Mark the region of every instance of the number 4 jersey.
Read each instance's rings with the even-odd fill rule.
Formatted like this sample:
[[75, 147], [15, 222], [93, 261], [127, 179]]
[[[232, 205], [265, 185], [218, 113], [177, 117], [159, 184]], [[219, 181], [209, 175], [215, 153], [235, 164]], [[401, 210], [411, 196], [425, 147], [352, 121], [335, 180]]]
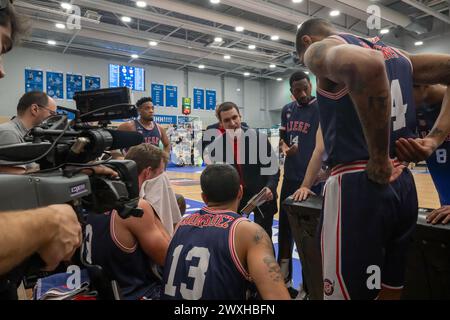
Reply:
[[[440, 198], [441, 205], [450, 205], [450, 163], [449, 159], [450, 153], [450, 136], [448, 136], [446, 140], [427, 160], [427, 164]], [[421, 137], [425, 137], [430, 132], [438, 117], [441, 109], [441, 105], [434, 105], [430, 106], [420, 106], [417, 111], [418, 129]]]
[[183, 219], [179, 224], [178, 228], [169, 246], [164, 270], [162, 299], [173, 300], [245, 300], [249, 287], [251, 289], [250, 276], [240, 262], [236, 250], [234, 241], [235, 231], [239, 223], [248, 220], [233, 212], [227, 211], [220, 211], [205, 207], [200, 211]]
[[[320, 112], [320, 122], [323, 133], [325, 146], [328, 156], [328, 164], [332, 167], [340, 164], [369, 159], [369, 154], [361, 123], [358, 116], [357, 111], [350, 96], [348, 88], [344, 87], [340, 92], [329, 92], [320, 88], [316, 89]], [[411, 61], [399, 51], [382, 43], [379, 38], [368, 39], [360, 38], [350, 34], [341, 34], [330, 37], [343, 43], [379, 51], [384, 55], [387, 74], [391, 88], [392, 114], [390, 152], [391, 158], [395, 158], [395, 141], [402, 137], [415, 137], [416, 125], [415, 103], [413, 98], [412, 67]]]

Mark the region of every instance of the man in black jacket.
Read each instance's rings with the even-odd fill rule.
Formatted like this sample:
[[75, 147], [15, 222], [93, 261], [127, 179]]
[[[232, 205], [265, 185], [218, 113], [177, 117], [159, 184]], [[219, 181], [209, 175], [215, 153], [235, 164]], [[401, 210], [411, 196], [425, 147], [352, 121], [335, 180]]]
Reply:
[[239, 208], [239, 213], [252, 197], [265, 188], [264, 199], [266, 202], [254, 210], [255, 218], [255, 222], [262, 226], [271, 238], [273, 218], [277, 211], [277, 188], [279, 180], [279, 166], [278, 159], [268, 140], [268, 136], [255, 130], [242, 126], [241, 117], [238, 107], [233, 102], [225, 102], [219, 106], [217, 112], [221, 125], [227, 132], [215, 138], [206, 151], [209, 159], [211, 163], [220, 162], [233, 165], [239, 173], [240, 178], [244, 193]]

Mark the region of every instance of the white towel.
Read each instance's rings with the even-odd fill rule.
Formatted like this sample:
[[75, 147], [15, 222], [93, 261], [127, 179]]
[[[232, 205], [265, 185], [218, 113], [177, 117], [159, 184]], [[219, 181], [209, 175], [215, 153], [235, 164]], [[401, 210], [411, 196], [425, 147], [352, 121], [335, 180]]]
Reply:
[[180, 209], [179, 209], [175, 194], [170, 183], [170, 181], [165, 172], [154, 179], [148, 180], [143, 183], [140, 193], [140, 197], [148, 201], [155, 211], [168, 233], [172, 236], [174, 232], [174, 227], [172, 226], [182, 220]]

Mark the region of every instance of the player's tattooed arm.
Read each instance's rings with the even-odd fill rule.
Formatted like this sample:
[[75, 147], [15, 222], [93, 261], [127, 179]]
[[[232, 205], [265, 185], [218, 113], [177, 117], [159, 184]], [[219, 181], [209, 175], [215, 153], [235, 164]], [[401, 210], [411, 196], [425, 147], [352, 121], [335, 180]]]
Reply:
[[369, 178], [378, 183], [388, 183], [392, 168], [389, 161], [389, 142], [391, 105], [390, 86], [382, 53], [353, 45], [341, 44], [333, 40], [325, 40], [314, 44], [305, 52], [305, 63], [315, 73], [319, 80], [326, 79], [335, 83], [345, 85], [349, 91], [362, 125], [368, 147], [370, 158], [368, 169]]
[[450, 55], [440, 54], [426, 54], [412, 55], [407, 52], [403, 51], [401, 52], [410, 59], [412, 64], [413, 76], [414, 84], [419, 85], [435, 85], [442, 84], [448, 87], [443, 94], [441, 112], [429, 135], [421, 139], [406, 139], [402, 138], [396, 141], [396, 154], [400, 161], [417, 162], [427, 159], [445, 140], [450, 133]]
[[263, 299], [273, 299], [277, 300], [284, 299], [291, 299], [285, 286], [283, 277], [279, 266], [275, 259], [272, 243], [268, 235], [262, 227], [254, 223], [248, 223], [245, 229], [240, 230], [246, 232], [249, 243], [247, 251], [247, 261], [248, 271], [258, 290]]

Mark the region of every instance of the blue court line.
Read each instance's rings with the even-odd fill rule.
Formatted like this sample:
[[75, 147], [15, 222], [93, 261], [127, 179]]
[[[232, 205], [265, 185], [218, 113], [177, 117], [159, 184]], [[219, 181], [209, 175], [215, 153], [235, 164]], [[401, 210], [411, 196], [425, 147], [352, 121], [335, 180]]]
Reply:
[[[298, 289], [302, 282], [302, 278], [301, 265], [296, 247], [294, 244], [293, 257], [293, 278], [294, 288]], [[189, 199], [186, 199], [187, 214], [191, 214], [203, 208], [205, 204], [201, 202]], [[277, 219], [274, 219], [274, 222], [272, 228], [273, 233], [272, 237], [272, 241], [274, 245], [275, 249], [276, 255], [278, 255], [278, 234], [279, 230], [278, 226], [279, 224]], [[249, 218], [253, 221], [253, 214], [251, 214]]]
[[168, 166], [167, 171], [171, 172], [186, 173], [196, 173], [201, 172], [206, 168], [204, 167], [169, 167]]

